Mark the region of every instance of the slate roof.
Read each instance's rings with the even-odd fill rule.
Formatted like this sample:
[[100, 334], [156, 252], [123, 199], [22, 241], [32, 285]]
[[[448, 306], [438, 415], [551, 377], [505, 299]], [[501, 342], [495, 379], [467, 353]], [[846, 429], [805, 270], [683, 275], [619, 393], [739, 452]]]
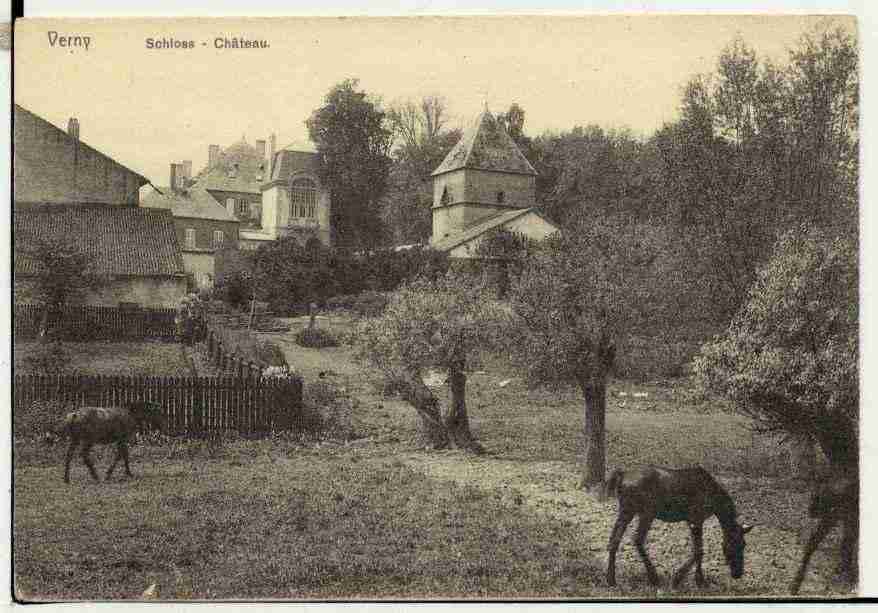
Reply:
[[[218, 161], [211, 166], [203, 168], [194, 178], [195, 186], [209, 190], [261, 194], [261, 186], [266, 180], [267, 171], [264, 167], [265, 161], [255, 148], [242, 140], [220, 151]], [[234, 169], [234, 177], [229, 176]]]
[[434, 176], [463, 168], [496, 171], [530, 175], [537, 175], [533, 167], [521, 152], [506, 131], [486, 108], [478, 117], [472, 125], [465, 130], [461, 139], [451, 150], [440, 165], [431, 175]]
[[161, 194], [156, 191], [152, 190], [142, 198], [141, 206], [155, 208], [170, 209], [175, 217], [205, 219], [219, 221], [239, 222], [239, 220], [233, 215], [203, 188], [196, 186], [189, 189], [185, 194], [172, 192], [169, 187], [159, 187]]
[[433, 248], [439, 251], [448, 251], [460, 245], [469, 241], [490, 230], [526, 214], [538, 210], [535, 208], [529, 208], [525, 209], [516, 209], [499, 213], [477, 223], [456, 234], [442, 238], [432, 244]]
[[14, 209], [14, 272], [20, 276], [39, 273], [39, 264], [20, 250], [28, 244], [30, 236], [68, 238], [77, 242], [85, 252], [91, 254], [100, 273], [127, 276], [174, 276], [184, 274], [184, 268], [171, 212], [165, 209], [101, 205], [38, 205]]
[[271, 179], [272, 181], [280, 179], [284, 180], [288, 179], [293, 172], [299, 172], [304, 171], [314, 175], [318, 174], [319, 160], [318, 154], [314, 151], [304, 151], [300, 149], [291, 149], [289, 147], [276, 152], [273, 161]]

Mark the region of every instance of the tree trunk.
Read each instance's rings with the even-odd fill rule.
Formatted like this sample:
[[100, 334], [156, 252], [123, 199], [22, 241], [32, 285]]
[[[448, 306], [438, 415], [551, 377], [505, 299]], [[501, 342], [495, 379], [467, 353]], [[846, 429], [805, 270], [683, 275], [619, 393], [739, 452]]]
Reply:
[[484, 448], [475, 440], [471, 432], [466, 406], [466, 376], [462, 367], [458, 365], [449, 369], [450, 404], [444, 416], [444, 423], [450, 439], [456, 447], [476, 454], [484, 453]]
[[432, 392], [418, 376], [406, 375], [398, 381], [402, 398], [413, 406], [421, 418], [422, 422], [422, 431], [430, 446], [434, 449], [446, 449], [450, 443], [448, 433], [439, 410], [438, 402]]
[[797, 478], [806, 480], [810, 480], [814, 477], [816, 468], [816, 451], [814, 443], [809, 435], [795, 437], [790, 441], [791, 464], [793, 475]]
[[584, 435], [586, 443], [583, 472], [582, 487], [590, 489], [603, 483], [606, 471], [606, 442], [605, 427], [606, 405], [606, 380], [601, 380], [581, 384], [585, 403]]

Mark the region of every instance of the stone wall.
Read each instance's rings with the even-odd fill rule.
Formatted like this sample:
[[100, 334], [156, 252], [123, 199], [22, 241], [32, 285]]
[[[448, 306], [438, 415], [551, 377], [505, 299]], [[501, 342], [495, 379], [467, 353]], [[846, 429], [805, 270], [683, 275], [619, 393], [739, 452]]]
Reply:
[[140, 176], [100, 152], [69, 136], [66, 132], [30, 113], [16, 110], [15, 114], [14, 143], [15, 152], [14, 169], [15, 201], [19, 203], [98, 203], [139, 205]]

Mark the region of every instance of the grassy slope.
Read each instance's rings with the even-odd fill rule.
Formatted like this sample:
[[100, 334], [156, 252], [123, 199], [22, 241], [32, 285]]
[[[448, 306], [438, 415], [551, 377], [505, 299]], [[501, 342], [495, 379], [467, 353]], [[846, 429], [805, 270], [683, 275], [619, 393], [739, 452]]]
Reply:
[[[143, 375], [166, 376], [189, 376], [193, 373], [185, 358], [181, 344], [154, 342], [92, 342], [90, 343], [64, 343], [65, 348], [70, 352], [70, 369], [85, 374], [123, 375], [128, 376]], [[16, 342], [14, 348], [14, 363], [16, 375], [30, 373], [26, 359], [37, 351], [37, 342]]]

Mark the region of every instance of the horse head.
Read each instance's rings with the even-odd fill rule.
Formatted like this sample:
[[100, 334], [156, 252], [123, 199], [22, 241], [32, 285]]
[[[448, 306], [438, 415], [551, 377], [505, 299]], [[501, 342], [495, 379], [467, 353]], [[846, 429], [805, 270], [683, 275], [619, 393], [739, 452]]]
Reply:
[[736, 521], [731, 529], [724, 530], [723, 549], [727, 564], [728, 564], [732, 578], [738, 579], [743, 575], [744, 569], [744, 550], [746, 545], [744, 536], [754, 527], [751, 525], [740, 525]]

